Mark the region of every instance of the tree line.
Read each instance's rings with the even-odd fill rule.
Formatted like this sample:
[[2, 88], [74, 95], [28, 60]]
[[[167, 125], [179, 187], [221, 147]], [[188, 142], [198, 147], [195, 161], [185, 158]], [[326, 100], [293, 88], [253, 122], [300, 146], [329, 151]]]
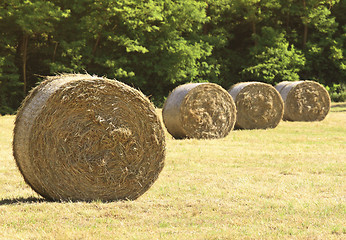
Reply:
[[201, 82], [205, 81], [217, 83], [226, 88], [237, 82], [255, 80], [273, 84], [286, 80], [308, 79], [317, 81], [338, 92], [345, 83], [346, 1], [337, 0], [97, 0], [0, 0], [0, 114], [14, 113], [30, 89], [42, 81], [42, 76], [64, 73], [81, 73], [85, 72], [121, 81], [141, 90], [159, 106], [174, 87], [187, 82]]

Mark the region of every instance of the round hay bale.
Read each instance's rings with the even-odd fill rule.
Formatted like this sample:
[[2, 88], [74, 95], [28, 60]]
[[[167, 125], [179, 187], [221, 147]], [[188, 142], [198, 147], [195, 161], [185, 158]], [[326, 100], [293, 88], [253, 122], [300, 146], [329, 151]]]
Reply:
[[283, 119], [290, 121], [320, 121], [324, 119], [330, 110], [331, 102], [329, 95], [327, 91], [323, 86], [316, 82], [306, 80], [308, 81], [299, 81], [289, 82], [285, 81], [278, 84], [275, 87], [281, 95], [284, 102], [284, 114]]
[[259, 129], [274, 128], [278, 125], [282, 118], [284, 105], [281, 97], [277, 90], [271, 85], [259, 82], [244, 82], [233, 85], [228, 91], [232, 97], [235, 102], [237, 109], [237, 118], [235, 126], [236, 128], [247, 129]]
[[118, 81], [88, 75], [76, 74], [49, 77], [29, 94], [24, 101], [17, 115], [15, 123], [13, 146], [14, 157], [18, 167], [26, 182], [38, 193], [47, 199], [58, 200], [81, 200], [86, 201], [97, 200], [107, 201], [118, 200], [134, 200], [147, 191], [157, 178], [164, 165], [165, 151], [165, 140], [163, 128], [152, 104], [142, 93]]
[[218, 138], [224, 137], [233, 129], [236, 118], [236, 108], [233, 100], [229, 94], [223, 88], [216, 84], [210, 83], [189, 83], [187, 84], [181, 85], [174, 89], [168, 97], [165, 102], [162, 113], [164, 123], [169, 133], [175, 138], [195, 138], [199, 139]]

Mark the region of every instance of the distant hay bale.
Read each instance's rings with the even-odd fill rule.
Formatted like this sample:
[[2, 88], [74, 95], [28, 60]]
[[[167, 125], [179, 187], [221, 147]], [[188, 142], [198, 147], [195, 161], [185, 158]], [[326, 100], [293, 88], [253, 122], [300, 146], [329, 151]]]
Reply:
[[236, 110], [234, 102], [229, 94], [221, 87], [216, 84], [210, 83], [189, 83], [176, 87], [168, 97], [164, 105], [162, 114], [164, 123], [169, 133], [175, 138], [198, 138], [196, 139], [221, 138], [227, 136], [234, 126], [236, 118]]
[[17, 115], [15, 124], [13, 146], [14, 155], [17, 165], [25, 180], [36, 192], [46, 198], [56, 200], [82, 200], [86, 201], [97, 200], [107, 201], [128, 199], [132, 200], [137, 198], [150, 188], [158, 176], [164, 166], [165, 148], [165, 142], [164, 131], [153, 106], [147, 98], [140, 92], [118, 81], [88, 75], [76, 74], [49, 77], [29, 94], [24, 101]]
[[329, 95], [327, 91], [323, 86], [316, 82], [312, 81], [299, 81], [289, 82], [285, 81], [276, 85], [275, 88], [278, 90], [282, 97], [284, 102], [284, 114], [283, 119], [290, 121], [320, 121], [324, 119], [330, 110], [331, 102]]
[[278, 125], [282, 118], [283, 114], [283, 101], [280, 95], [276, 89], [272, 86], [268, 84], [257, 82], [244, 82], [233, 85], [228, 91], [234, 100], [236, 105], [237, 111], [237, 118], [235, 126], [236, 128], [247, 129], [259, 129], [274, 128]]

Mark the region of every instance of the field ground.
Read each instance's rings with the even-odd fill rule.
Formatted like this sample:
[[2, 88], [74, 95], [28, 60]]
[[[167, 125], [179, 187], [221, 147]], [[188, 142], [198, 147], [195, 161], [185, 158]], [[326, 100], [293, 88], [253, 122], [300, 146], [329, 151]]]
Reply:
[[345, 176], [346, 170], [346, 103], [333, 104], [331, 111], [323, 122], [281, 122], [277, 128], [268, 130], [254, 130], [232, 131], [225, 139], [211, 140], [173, 140], [167, 133], [167, 153], [165, 167], [157, 180], [149, 191], [135, 201], [103, 203], [98, 201], [89, 203], [81, 202], [48, 202], [32, 191], [24, 182], [15, 165], [11, 145], [14, 116], [0, 116], [0, 239], [346, 239], [346, 210], [345, 206], [346, 192]]

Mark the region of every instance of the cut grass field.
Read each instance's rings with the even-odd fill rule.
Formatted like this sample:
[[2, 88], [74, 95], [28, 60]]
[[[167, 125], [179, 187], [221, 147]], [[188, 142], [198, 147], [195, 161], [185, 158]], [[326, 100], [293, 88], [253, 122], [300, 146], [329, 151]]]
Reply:
[[0, 239], [346, 239], [346, 210], [345, 206], [346, 192], [345, 176], [346, 170], [346, 103], [335, 104], [326, 119], [321, 122], [281, 122], [276, 129], [232, 131], [226, 138], [213, 140], [174, 140], [167, 134], [167, 153], [165, 166], [157, 181], [145, 194], [135, 201], [128, 201], [104, 203], [100, 202], [53, 202], [45, 201], [28, 187], [17, 169], [12, 154], [11, 146], [14, 116], [0, 116]]

